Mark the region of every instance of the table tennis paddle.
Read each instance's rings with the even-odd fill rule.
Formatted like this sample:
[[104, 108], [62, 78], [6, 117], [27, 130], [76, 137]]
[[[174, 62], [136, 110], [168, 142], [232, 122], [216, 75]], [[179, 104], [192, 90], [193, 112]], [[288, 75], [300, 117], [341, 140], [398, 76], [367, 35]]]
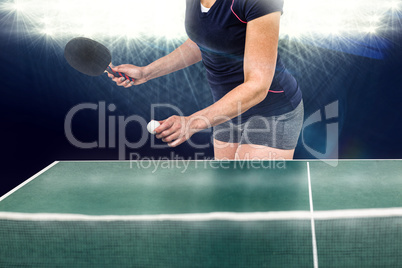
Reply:
[[109, 73], [116, 77], [123, 77], [130, 81], [134, 81], [134, 79], [121, 72], [114, 72], [111, 66], [111, 62], [112, 58], [109, 49], [102, 44], [98, 42], [88, 38], [82, 37], [77, 37], [69, 41], [65, 47], [64, 56], [68, 63], [75, 69], [80, 72], [90, 76], [98, 76], [105, 72]]

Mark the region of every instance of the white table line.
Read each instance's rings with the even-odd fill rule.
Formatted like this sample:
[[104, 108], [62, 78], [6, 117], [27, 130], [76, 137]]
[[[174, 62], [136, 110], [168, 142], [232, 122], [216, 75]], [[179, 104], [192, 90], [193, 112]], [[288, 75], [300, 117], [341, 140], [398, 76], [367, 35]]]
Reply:
[[[34, 175], [17, 186], [10, 191], [8, 192], [4, 195], [0, 197], [0, 202], [18, 190], [36, 178], [54, 166], [60, 162], [58, 161], [56, 161], [54, 162], [39, 172]], [[22, 163], [21, 165], [23, 165]]]
[[313, 254], [314, 268], [318, 268], [318, 256], [316, 238], [314, 213], [313, 200], [312, 192], [311, 181], [310, 164], [311, 163], [307, 162], [308, 183], [309, 189], [309, 198], [310, 208], [311, 220], [312, 240]]

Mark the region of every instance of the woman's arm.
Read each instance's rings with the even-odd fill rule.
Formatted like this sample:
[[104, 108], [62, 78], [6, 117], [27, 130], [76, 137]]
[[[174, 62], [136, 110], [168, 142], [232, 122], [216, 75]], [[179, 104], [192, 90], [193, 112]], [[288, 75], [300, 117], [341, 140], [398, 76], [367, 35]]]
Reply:
[[201, 53], [199, 47], [194, 42], [189, 39], [175, 50], [166, 56], [161, 58], [157, 60], [145, 67], [145, 71], [147, 80], [150, 80], [182, 69], [201, 61]]
[[174, 116], [163, 121], [162, 125], [156, 129], [157, 137], [162, 139], [173, 147], [180, 144], [189, 138], [195, 133], [201, 130], [220, 124], [237, 116], [264, 100], [267, 95], [274, 76], [276, 65], [279, 34], [280, 16], [281, 12], [275, 12], [248, 22], [247, 28], [244, 61], [244, 83], [235, 88], [214, 104], [188, 117], [180, 117]]
[[113, 70], [120, 72], [122, 72], [135, 79], [134, 83], [130, 83], [123, 78], [116, 78], [111, 75], [108, 76], [114, 80], [119, 86], [123, 86], [127, 88], [133, 85], [138, 85], [146, 82], [150, 80], [179, 70], [185, 68], [198, 62], [201, 60], [201, 54], [200, 50], [196, 44], [192, 40], [188, 39], [180, 46], [175, 50], [166, 56], [159, 59], [144, 67], [140, 67], [132, 65], [126, 64], [118, 66], [113, 67]]

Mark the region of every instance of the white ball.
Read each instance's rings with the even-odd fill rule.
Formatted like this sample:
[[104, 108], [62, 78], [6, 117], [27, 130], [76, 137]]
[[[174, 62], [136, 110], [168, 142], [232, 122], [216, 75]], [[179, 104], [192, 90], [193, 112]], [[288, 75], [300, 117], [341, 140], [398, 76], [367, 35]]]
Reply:
[[152, 134], [153, 134], [157, 133], [155, 131], [156, 128], [160, 126], [160, 123], [158, 121], [152, 120], [148, 123], [147, 128], [148, 132]]

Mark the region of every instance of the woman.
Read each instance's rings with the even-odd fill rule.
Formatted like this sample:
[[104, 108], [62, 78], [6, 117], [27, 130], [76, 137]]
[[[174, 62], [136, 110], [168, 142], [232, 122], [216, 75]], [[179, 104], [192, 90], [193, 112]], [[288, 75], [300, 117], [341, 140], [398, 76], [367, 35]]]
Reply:
[[214, 98], [214, 104], [187, 117], [174, 116], [162, 121], [160, 126], [156, 129], [157, 137], [173, 148], [184, 142], [197, 132], [210, 127], [214, 127], [214, 151], [216, 160], [229, 159], [263, 160], [278, 159], [292, 159], [303, 122], [303, 106], [301, 92], [295, 79], [289, 74], [277, 54], [278, 46], [280, 18], [284, 0], [187, 0], [185, 25], [189, 39], [170, 54], [144, 67], [127, 65], [116, 66], [116, 71], [123, 72], [134, 78], [135, 82], [126, 81], [122, 78], [112, 78], [119, 86], [130, 87], [173, 72], [189, 66], [202, 60], [206, 69], [208, 81]]

